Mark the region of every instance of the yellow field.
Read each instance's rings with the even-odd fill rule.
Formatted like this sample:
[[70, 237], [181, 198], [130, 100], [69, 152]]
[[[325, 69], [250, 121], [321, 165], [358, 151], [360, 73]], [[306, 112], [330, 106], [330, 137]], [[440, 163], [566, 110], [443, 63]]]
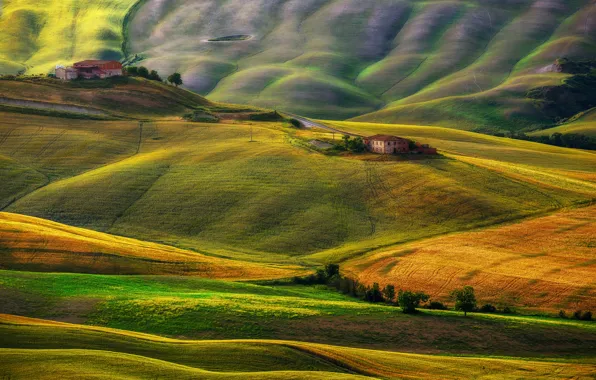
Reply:
[[208, 256], [163, 245], [110, 235], [80, 228], [72, 227], [42, 219], [1, 212], [0, 217], [0, 266], [4, 268], [58, 272], [63, 271], [76, 271], [86, 273], [117, 274], [150, 274], [154, 275], [173, 274], [192, 275], [211, 278], [242, 280], [267, 279], [289, 277], [304, 272], [300, 267], [266, 265], [242, 262]]
[[91, 58], [110, 59], [120, 60], [123, 56], [121, 48], [123, 41], [122, 31], [125, 15], [136, 1], [130, 0], [99, 0], [89, 1], [67, 0], [63, 1], [53, 0], [4, 0], [0, 17], [0, 59], [7, 63], [1, 66], [3, 73], [27, 69], [28, 73], [47, 73], [53, 70], [55, 66], [61, 64], [66, 65], [78, 61]]
[[[0, 354], [0, 363], [5, 373], [15, 380], [29, 377], [44, 378], [92, 376], [96, 378], [108, 378], [117, 374], [122, 378], [157, 377], [163, 378], [247, 378], [354, 379], [363, 377], [441, 379], [476, 378], [480, 379], [503, 378], [538, 378], [551, 379], [574, 378], [590, 378], [596, 371], [591, 361], [556, 362], [499, 358], [434, 356], [349, 348], [291, 341], [253, 340], [204, 341], [177, 340], [119, 330], [45, 321], [0, 314], [0, 336], [6, 339]], [[36, 349], [32, 350], [26, 340], [18, 340], [27, 336], [37, 338]], [[80, 349], [82, 345], [92, 345], [94, 349]]]
[[446, 300], [451, 289], [465, 285], [474, 285], [480, 299], [495, 304], [518, 304], [533, 309], [558, 310], [594, 309], [596, 305], [596, 280], [594, 276], [596, 265], [596, 206], [590, 206], [509, 225], [481, 230], [477, 232], [459, 233], [398, 246], [372, 253], [364, 257], [347, 262], [344, 267], [365, 282], [392, 283], [401, 288], [425, 290], [435, 298]]

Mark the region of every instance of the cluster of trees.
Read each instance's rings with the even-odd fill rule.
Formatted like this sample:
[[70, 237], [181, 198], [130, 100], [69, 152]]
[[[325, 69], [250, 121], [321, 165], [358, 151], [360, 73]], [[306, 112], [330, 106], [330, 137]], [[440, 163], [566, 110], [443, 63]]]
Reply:
[[[586, 311], [584, 312], [580, 310], [578, 310], [573, 313], [572, 318], [577, 320], [590, 321], [593, 319], [593, 315], [591, 311]], [[559, 317], [565, 319], [569, 318], [568, 317], [565, 311], [561, 310], [559, 313]]]
[[[156, 81], [163, 82], [163, 80], [159, 74], [156, 70], [150, 70], [143, 66], [138, 67], [134, 66], [130, 66], [126, 68], [126, 75], [134, 77], [140, 77]], [[165, 81], [177, 86], [184, 84], [180, 73], [174, 73], [167, 77], [169, 78]]]
[[366, 146], [362, 138], [361, 137], [357, 137], [353, 138], [352, 137], [348, 135], [344, 135], [342, 138], [343, 142], [343, 146], [342, 147], [346, 150], [351, 152], [360, 153], [366, 151]]
[[503, 137], [508, 137], [521, 140], [530, 141], [562, 147], [591, 150], [596, 150], [596, 139], [582, 134], [572, 133], [567, 134], [555, 133], [550, 136], [529, 136], [524, 133], [512, 133], [507, 135], [503, 134], [496, 134], [496, 136]]
[[[373, 303], [384, 303], [395, 306], [399, 306], [404, 313], [415, 313], [420, 306], [430, 300], [430, 296], [423, 292], [417, 292], [406, 290], [400, 290], [396, 292], [395, 286], [391, 284], [381, 287], [377, 282], [371, 286], [367, 286], [354, 279], [347, 277], [341, 275], [339, 265], [335, 264], [327, 264], [324, 269], [317, 270], [316, 273], [303, 277], [295, 277], [293, 282], [305, 285], [324, 284], [334, 288], [344, 294]], [[466, 316], [468, 312], [477, 310], [477, 304], [473, 287], [467, 286], [461, 289], [457, 289], [452, 292], [452, 297], [455, 302], [455, 310], [463, 311]], [[427, 307], [433, 309], [447, 309], [447, 307], [439, 302], [435, 301], [429, 303]]]

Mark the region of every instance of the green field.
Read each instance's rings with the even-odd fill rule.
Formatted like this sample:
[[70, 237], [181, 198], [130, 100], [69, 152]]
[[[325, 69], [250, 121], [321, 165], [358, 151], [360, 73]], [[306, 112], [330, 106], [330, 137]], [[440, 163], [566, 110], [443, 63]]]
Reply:
[[543, 358], [539, 360], [480, 357], [457, 357], [400, 353], [278, 340], [226, 340], [194, 341], [170, 339], [118, 330], [44, 321], [0, 314], [0, 333], [2, 344], [0, 362], [4, 376], [12, 378], [48, 378], [81, 376], [99, 378], [145, 378], [149, 377], [170, 378], [235, 378], [342, 379], [373, 378], [447, 378], [513, 378], [526, 377], [551, 379], [570, 377], [590, 377], [594, 372], [593, 361], [589, 359], [579, 360], [573, 359], [550, 361]]
[[[342, 259], [376, 247], [513, 220], [564, 207], [583, 204], [594, 198], [596, 187], [592, 181], [575, 178], [582, 173], [593, 175], [596, 157], [589, 153], [444, 129], [411, 127], [412, 136], [440, 148], [446, 156], [419, 160], [379, 161], [377, 157], [328, 156], [305, 148], [301, 142], [313, 137], [299, 135], [295, 129], [276, 123], [239, 123], [205, 124], [174, 121], [145, 122], [141, 130], [138, 121], [93, 122], [4, 114], [0, 129], [5, 137], [0, 145], [0, 153], [4, 159], [3, 176], [18, 179], [2, 196], [5, 211], [40, 217], [71, 225], [193, 249], [203, 253], [252, 261], [285, 262], [295, 257], [314, 254], [321, 261]], [[382, 130], [373, 124], [350, 124], [356, 129]], [[253, 127], [254, 143], [249, 142], [249, 127]], [[400, 134], [411, 135], [404, 130], [396, 130]]]
[[[550, 318], [479, 314], [466, 318], [455, 312], [429, 311], [413, 316], [403, 314], [398, 308], [371, 304], [343, 296], [324, 287], [309, 287], [293, 285], [258, 285], [193, 278], [146, 276], [114, 276], [71, 274], [46, 274], [29, 272], [1, 271], [0, 288], [5, 301], [0, 312], [156, 334], [187, 339], [276, 339], [314, 342], [372, 349], [394, 350], [406, 352], [499, 355], [563, 357], [577, 359], [592, 357], [596, 333], [594, 323]], [[81, 346], [75, 348], [97, 348]]]
[[596, 109], [591, 109], [579, 117], [571, 121], [559, 126], [534, 132], [531, 134], [537, 136], [544, 135], [549, 136], [555, 133], [564, 133], [562, 134], [573, 133], [582, 134], [587, 136], [596, 137]]

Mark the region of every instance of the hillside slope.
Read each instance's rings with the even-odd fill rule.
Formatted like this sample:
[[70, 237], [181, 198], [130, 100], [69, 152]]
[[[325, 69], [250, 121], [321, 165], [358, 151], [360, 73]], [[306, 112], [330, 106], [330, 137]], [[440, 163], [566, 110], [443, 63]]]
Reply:
[[[308, 150], [299, 142], [313, 137], [298, 136], [296, 130], [276, 123], [231, 123], [209, 124], [178, 122], [146, 122], [141, 129], [137, 121], [93, 122], [4, 114], [5, 123], [0, 123], [3, 178], [18, 178], [17, 183], [2, 192], [4, 211], [36, 216], [71, 225], [184, 247], [247, 260], [286, 261], [289, 257], [323, 252], [324, 257], [344, 258], [372, 248], [455, 231], [489, 225], [563, 207], [588, 202], [596, 196], [596, 185], [592, 182], [596, 156], [585, 152], [446, 129], [411, 127], [408, 132], [389, 126], [389, 130], [433, 144], [450, 156], [417, 160], [381, 160], [375, 155], [359, 157], [332, 157]], [[349, 127], [361, 132], [363, 128], [382, 131], [382, 126], [349, 123]], [[250, 143], [250, 127], [255, 141]]]
[[136, 1], [132, 0], [98, 0], [90, 1], [68, 0], [4, 0], [0, 5], [0, 74], [12, 74], [26, 70], [30, 73], [48, 73], [58, 64], [64, 65], [90, 58], [119, 60], [124, 57], [122, 51], [123, 35], [122, 30], [126, 15]]
[[586, 59], [596, 56], [596, 4], [590, 0], [427, 1], [417, 0], [381, 0], [370, 2], [351, 0], [296, 0], [252, 1], [180, 0], [170, 1], [152, 0], [55, 1], [5, 0], [0, 15], [0, 74], [25, 70], [29, 73], [48, 73], [56, 63], [66, 64], [84, 58], [132, 59], [165, 75], [175, 71], [181, 72], [187, 87], [214, 100], [282, 109], [311, 116], [338, 119], [362, 116], [360, 120], [446, 126], [471, 130], [525, 129], [547, 124], [548, 120], [523, 96], [531, 87], [558, 84], [564, 75], [551, 72], [555, 58]]
[[[590, 376], [593, 372], [592, 362], [566, 362], [519, 360], [507, 358], [458, 357], [406, 354], [394, 352], [367, 350], [289, 341], [248, 340], [216, 341], [184, 341], [111, 329], [104, 329], [71, 324], [50, 322], [7, 315], [0, 315], [0, 332], [3, 344], [1, 350], [0, 362], [5, 373], [13, 379], [66, 377], [83, 375], [101, 379], [116, 375], [120, 378], [187, 378], [218, 379], [230, 378], [253, 379], [345, 379], [384, 378], [437, 378], [454, 379], [461, 378], [524, 377], [552, 379]], [[33, 338], [39, 343], [34, 346], [25, 343]], [[75, 373], [72, 368], [73, 362], [78, 362]]]
[[[596, 4], [591, 0], [451, 1], [386, 0], [370, 2], [351, 0], [323, 0], [229, 1], [224, 3], [214, 0], [162, 2], [158, 0], [148, 0], [132, 16], [128, 28], [127, 49], [146, 58], [145, 64], [166, 72], [176, 68], [182, 72], [187, 86], [214, 99], [283, 109], [306, 115], [331, 118], [347, 118], [386, 108], [361, 120], [443, 125], [469, 129], [484, 128], [518, 128], [542, 122], [541, 116], [523, 96], [528, 89], [537, 85], [557, 83], [563, 76], [547, 72], [555, 59], [564, 56], [575, 59], [590, 58], [596, 54]], [[250, 35], [252, 39], [210, 43], [211, 38], [231, 35]], [[424, 121], [428, 110], [441, 111], [440, 117]], [[490, 115], [493, 120], [481, 120]], [[439, 101], [431, 106], [428, 101]]]
[[268, 266], [235, 261], [206, 256], [197, 252], [187, 251], [163, 245], [115, 236], [65, 225], [36, 218], [7, 213], [0, 213], [0, 268], [50, 272], [68, 272], [114, 274], [189, 275], [212, 278], [221, 278], [239, 280], [280, 278], [289, 277], [300, 272], [299, 267], [279, 266]]
[[0, 80], [0, 109], [25, 113], [37, 113], [60, 116], [94, 119], [133, 118], [141, 119], [174, 117], [178, 118], [193, 109], [215, 107], [213, 103], [195, 93], [158, 82], [140, 78], [126, 77], [120, 77], [103, 80], [78, 81], [66, 82], [55, 79], [34, 77], [36, 78], [20, 78], [16, 80]]

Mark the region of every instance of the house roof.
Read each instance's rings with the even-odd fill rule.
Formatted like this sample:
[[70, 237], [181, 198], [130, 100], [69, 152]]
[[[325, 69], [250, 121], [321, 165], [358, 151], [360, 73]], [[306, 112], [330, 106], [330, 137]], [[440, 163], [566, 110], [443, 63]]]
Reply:
[[381, 141], [393, 141], [408, 140], [400, 137], [389, 135], [379, 134], [367, 138], [368, 140]]
[[111, 63], [119, 63], [121, 62], [110, 60], [86, 60], [78, 62], [77, 62], [73, 65], [80, 66], [91, 66], [104, 64]]

